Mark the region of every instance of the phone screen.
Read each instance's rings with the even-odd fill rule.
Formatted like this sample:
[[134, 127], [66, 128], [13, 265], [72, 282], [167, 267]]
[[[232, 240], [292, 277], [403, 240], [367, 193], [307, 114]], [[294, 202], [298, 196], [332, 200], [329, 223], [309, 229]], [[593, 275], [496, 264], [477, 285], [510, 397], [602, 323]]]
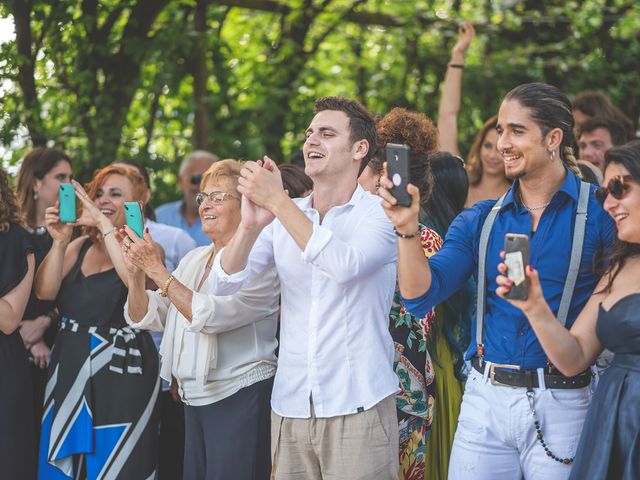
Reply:
[[507, 267], [507, 277], [514, 282], [506, 297], [510, 299], [519, 300], [526, 300], [528, 296], [528, 288], [529, 282], [526, 273], [526, 268], [529, 263], [529, 236], [522, 234], [517, 234], [507, 233], [504, 240], [505, 260], [505, 264]]

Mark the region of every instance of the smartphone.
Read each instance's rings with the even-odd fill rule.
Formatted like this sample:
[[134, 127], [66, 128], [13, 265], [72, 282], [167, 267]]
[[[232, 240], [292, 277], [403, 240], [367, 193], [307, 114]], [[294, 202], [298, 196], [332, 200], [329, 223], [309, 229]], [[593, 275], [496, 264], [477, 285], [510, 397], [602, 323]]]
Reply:
[[507, 233], [504, 240], [505, 262], [507, 269], [507, 275], [514, 283], [505, 297], [514, 300], [527, 300], [529, 284], [529, 279], [526, 273], [526, 268], [529, 264], [529, 236], [522, 234]]
[[126, 223], [141, 239], [143, 236], [144, 222], [139, 202], [125, 202], [124, 204]]
[[386, 152], [387, 170], [388, 178], [392, 181], [393, 186], [390, 192], [397, 200], [399, 205], [407, 207], [411, 205], [411, 198], [407, 190], [407, 185], [409, 182], [409, 159], [410, 147], [407, 145], [388, 143], [385, 148]]
[[62, 183], [59, 187], [60, 218], [60, 222], [71, 223], [75, 223], [77, 219], [76, 210], [76, 196], [74, 186], [70, 183]]

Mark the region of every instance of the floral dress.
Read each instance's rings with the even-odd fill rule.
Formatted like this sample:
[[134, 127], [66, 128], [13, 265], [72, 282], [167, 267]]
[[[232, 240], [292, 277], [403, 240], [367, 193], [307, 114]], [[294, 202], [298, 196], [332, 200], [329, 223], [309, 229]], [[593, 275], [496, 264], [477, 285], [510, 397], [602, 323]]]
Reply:
[[[396, 400], [398, 412], [400, 446], [400, 467], [399, 478], [407, 480], [424, 480], [427, 444], [434, 413], [436, 387], [434, 381], [434, 371], [432, 359], [429, 352], [434, 344], [434, 329], [435, 309], [431, 311], [421, 320], [406, 312], [397, 286], [390, 314], [390, 329], [394, 342], [395, 351], [394, 368], [399, 378], [401, 391], [397, 395]], [[421, 242], [426, 258], [432, 257], [441, 247], [444, 240], [434, 231], [421, 225]]]

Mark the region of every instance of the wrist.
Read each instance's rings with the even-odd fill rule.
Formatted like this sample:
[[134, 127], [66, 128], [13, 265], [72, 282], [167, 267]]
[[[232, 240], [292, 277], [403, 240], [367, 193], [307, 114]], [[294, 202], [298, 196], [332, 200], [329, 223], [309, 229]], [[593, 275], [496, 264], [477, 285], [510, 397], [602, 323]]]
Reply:
[[54, 238], [52, 243], [52, 247], [51, 248], [55, 250], [60, 250], [64, 253], [70, 242], [70, 238], [62, 239], [58, 239]]
[[266, 207], [273, 215], [277, 217], [281, 215], [283, 210], [287, 207], [290, 202], [292, 202], [287, 193], [283, 189], [282, 192], [272, 197], [272, 201]]
[[419, 236], [421, 232], [420, 225], [416, 222], [415, 224], [411, 224], [405, 225], [401, 227], [394, 227], [394, 233], [399, 237], [405, 239], [414, 238]]
[[51, 324], [52, 320], [51, 314], [47, 314], [41, 315], [38, 319], [42, 327], [46, 329], [47, 327], [48, 329]]
[[[171, 274], [164, 266], [159, 266], [154, 268], [147, 272], [146, 274], [155, 284], [160, 286], [164, 284], [164, 283]], [[140, 277], [145, 275], [145, 272], [140, 270], [140, 273], [134, 274], [134, 278], [139, 279]]]
[[105, 216], [102, 213], [101, 216], [103, 218], [99, 218], [96, 224], [96, 226], [102, 235], [103, 237], [108, 236], [111, 231], [115, 228], [111, 221]]
[[532, 324], [538, 322], [545, 317], [548, 310], [549, 311], [548, 307], [545, 302], [531, 302], [528, 306], [523, 307], [523, 311]]
[[455, 51], [456, 50], [452, 51], [451, 58], [449, 63], [456, 64], [464, 64], [465, 62], [465, 53], [467, 52]]

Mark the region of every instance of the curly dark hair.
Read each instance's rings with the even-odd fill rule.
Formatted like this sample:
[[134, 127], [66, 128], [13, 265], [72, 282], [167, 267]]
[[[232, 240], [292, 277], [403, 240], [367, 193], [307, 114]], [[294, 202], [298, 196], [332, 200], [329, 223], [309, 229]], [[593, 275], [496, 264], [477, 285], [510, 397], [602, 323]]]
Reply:
[[429, 156], [438, 151], [438, 131], [435, 125], [426, 115], [397, 107], [393, 109], [377, 123], [378, 141], [378, 147], [376, 156], [371, 162], [371, 167], [375, 173], [381, 173], [385, 156], [384, 149], [387, 143], [405, 144], [410, 147], [410, 182], [419, 188], [422, 203], [426, 202], [430, 196], [433, 182], [430, 170]]
[[23, 219], [18, 206], [15, 195], [9, 184], [7, 175], [1, 167], [0, 170], [0, 232], [4, 232], [8, 231], [10, 227], [9, 223], [15, 223], [23, 226], [24, 224]]

